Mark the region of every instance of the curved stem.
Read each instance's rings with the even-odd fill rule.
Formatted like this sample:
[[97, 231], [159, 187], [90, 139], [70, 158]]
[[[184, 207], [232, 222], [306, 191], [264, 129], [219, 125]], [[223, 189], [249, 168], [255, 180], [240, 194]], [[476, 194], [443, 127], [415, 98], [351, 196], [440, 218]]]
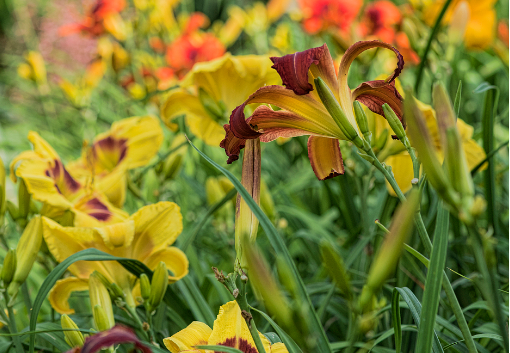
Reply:
[[[7, 306], [8, 316], [7, 318], [2, 308], [0, 309], [2, 318], [7, 321], [9, 328], [10, 333], [14, 334], [18, 334], [16, 323], [14, 312], [12, 306], [8, 305]], [[23, 353], [24, 351], [22, 344], [22, 343], [19, 336], [13, 336], [12, 339], [13, 339], [16, 350], [17, 353]], [[6, 292], [5, 294], [4, 292], [5, 303], [9, 303], [9, 297]]]

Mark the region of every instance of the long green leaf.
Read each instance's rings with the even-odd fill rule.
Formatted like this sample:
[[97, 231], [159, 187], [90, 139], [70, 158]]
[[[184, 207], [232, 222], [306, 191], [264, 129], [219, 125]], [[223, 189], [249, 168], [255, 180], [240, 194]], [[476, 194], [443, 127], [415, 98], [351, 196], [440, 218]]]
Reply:
[[275, 330], [279, 336], [281, 340], [285, 345], [289, 353], [302, 353], [301, 349], [299, 347], [289, 335], [284, 331], [265, 313], [259, 310], [252, 307], [250, 307], [251, 309], [252, 310], [258, 313], [264, 317], [272, 326]]
[[400, 295], [398, 291], [393, 291], [392, 298], [392, 303], [391, 307], [393, 323], [394, 330], [395, 344], [395, 349], [396, 353], [400, 353], [402, 345], [402, 334], [400, 308], [399, 303]]
[[442, 283], [448, 246], [449, 212], [445, 209], [441, 200], [438, 206], [436, 226], [433, 242], [433, 247], [429, 267], [425, 284], [425, 290], [423, 298], [423, 312], [420, 318], [420, 323], [416, 347], [416, 351], [423, 352], [430, 352], [432, 347], [434, 332], [435, 319], [439, 304]]
[[[420, 303], [412, 291], [408, 287], [402, 288], [396, 287], [393, 291], [397, 291], [407, 304], [415, 322], [419, 329], [420, 323], [421, 307]], [[433, 353], [443, 353], [442, 347], [437, 336], [434, 331], [432, 350]], [[423, 351], [423, 353], [429, 353], [424, 351]]]
[[239, 181], [228, 171], [216, 163], [196, 147], [190, 142], [191, 146], [207, 161], [226, 176], [233, 184], [236, 189], [245, 201], [259, 221], [261, 226], [264, 230], [271, 244], [277, 253], [282, 256], [289, 269], [294, 281], [298, 284], [297, 291], [307, 305], [310, 326], [315, 335], [317, 345], [315, 348], [318, 352], [325, 353], [330, 353], [331, 351], [325, 332], [317, 315], [314, 308], [305, 286], [299, 273], [283, 240], [268, 218]]
[[[83, 250], [70, 256], [54, 268], [46, 278], [42, 284], [34, 301], [33, 308], [30, 317], [29, 331], [35, 331], [38, 315], [44, 301], [56, 282], [65, 272], [69, 266], [78, 261], [117, 261], [129, 271], [137, 271], [141, 270], [151, 277], [153, 272], [142, 263], [136, 260], [116, 257], [96, 249], [89, 249]], [[33, 353], [35, 344], [35, 334], [30, 334], [29, 352]]]

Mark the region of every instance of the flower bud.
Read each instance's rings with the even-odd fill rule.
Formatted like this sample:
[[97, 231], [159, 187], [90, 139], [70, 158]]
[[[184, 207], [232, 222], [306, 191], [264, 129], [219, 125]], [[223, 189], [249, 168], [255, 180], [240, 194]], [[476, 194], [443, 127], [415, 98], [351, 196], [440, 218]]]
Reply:
[[42, 55], [38, 52], [33, 51], [29, 51], [25, 56], [26, 60], [30, 66], [32, 75], [31, 74], [31, 78], [38, 84], [42, 84], [46, 83], [46, 79], [47, 79], [45, 63]]
[[4, 221], [3, 223], [5, 212], [7, 207], [5, 193], [6, 178], [5, 167], [1, 158], [0, 159], [0, 227], [3, 226]]
[[430, 183], [438, 193], [442, 197], [450, 204], [456, 206], [459, 202], [458, 196], [453, 193], [453, 189], [450, 184], [439, 161], [436, 156], [429, 132], [427, 128], [423, 114], [417, 105], [411, 91], [406, 91], [406, 98], [404, 102], [405, 116], [409, 124], [408, 126], [409, 134], [418, 153], [418, 156], [423, 166], [425, 172]]
[[145, 177], [143, 183], [143, 190], [142, 188], [144, 198], [150, 203], [155, 203], [159, 200], [158, 194], [159, 196], [159, 186], [160, 184], [158, 176], [153, 167], [146, 172]]
[[403, 126], [400, 120], [388, 104], [384, 103], [382, 106], [384, 113], [384, 115], [394, 133], [397, 137], [406, 147], [410, 147], [409, 141], [407, 137]]
[[128, 27], [122, 18], [118, 13], [110, 14], [104, 17], [103, 21], [105, 29], [111, 34], [118, 40], [122, 42], [122, 41], [126, 40], [129, 34], [129, 29]]
[[16, 270], [17, 264], [16, 250], [14, 249], [9, 249], [4, 259], [3, 266], [0, 274], [0, 278], [3, 282], [5, 287], [11, 283], [11, 282], [14, 276]]
[[125, 294], [123, 290], [115, 283], [111, 283], [110, 286], [110, 294], [112, 298], [117, 299], [123, 299], [125, 296]]
[[[108, 329], [114, 326], [115, 321], [114, 320], [113, 310], [110, 296], [106, 287], [101, 280], [99, 276], [95, 270], [89, 277], [89, 294], [91, 305], [94, 309], [97, 305], [104, 311], [105, 317], [96, 317], [96, 311], [95, 308], [93, 312], [95, 324], [99, 330], [99, 325]], [[98, 315], [103, 313], [98, 311]]]
[[20, 180], [18, 190], [18, 208], [19, 212], [18, 214], [19, 218], [24, 219], [26, 219], [29, 213], [30, 207], [30, 200], [31, 196], [27, 189], [25, 182], [21, 179]]
[[152, 311], [156, 309], [161, 302], [165, 294], [166, 290], [168, 286], [168, 273], [167, 268], [165, 263], [161, 261], [155, 270], [152, 279], [149, 301], [150, 310]]
[[11, 200], [6, 200], [6, 207], [8, 212], [13, 220], [16, 220], [19, 216], [19, 211], [15, 204], [10, 201]]
[[370, 130], [369, 129], [367, 117], [361, 105], [358, 101], [354, 101], [353, 106], [354, 104], [354, 109], [355, 113], [356, 121], [360, 130], [360, 131], [364, 136], [366, 141], [370, 143], [372, 134]]
[[388, 140], [388, 137], [389, 133], [388, 129], [384, 129], [374, 141], [375, 142], [373, 145], [374, 149], [381, 151], [385, 146]]
[[177, 149], [167, 157], [163, 163], [163, 174], [166, 179], [174, 179], [178, 172], [179, 172], [184, 160], [184, 156], [186, 153], [188, 148], [188, 144], [186, 138], [184, 134], [180, 134], [175, 136], [170, 146], [170, 150]]
[[151, 285], [148, 276], [144, 273], [143, 272], [140, 276], [140, 285], [141, 295], [144, 300], [145, 301], [147, 301], [149, 299], [151, 291]]
[[64, 330], [65, 340], [72, 348], [79, 347], [83, 346], [84, 342], [84, 338], [83, 334], [79, 331], [67, 331], [70, 330], [76, 330], [79, 328], [72, 319], [68, 315], [64, 314], [61, 317], [61, 326]]
[[317, 91], [322, 102], [346, 138], [354, 143], [358, 148], [363, 149], [363, 142], [354, 128], [347, 118], [339, 103], [330, 89], [327, 85], [322, 78], [319, 77], [314, 80]]
[[99, 305], [95, 305], [93, 308], [93, 313], [94, 323], [98, 331], [105, 331], [109, 330], [112, 326], [110, 326], [110, 323], [107, 315], [104, 309]]
[[321, 244], [320, 248], [323, 266], [325, 267], [331, 277], [338, 288], [347, 299], [352, 298], [352, 294], [349, 276], [347, 272], [342, 259], [337, 253], [329, 242], [323, 241]]
[[366, 284], [363, 288], [359, 302], [361, 311], [366, 312], [372, 309], [371, 303], [375, 294], [381, 287], [394, 270], [400, 257], [406, 240], [409, 236], [413, 228], [414, 215], [418, 207], [420, 200], [420, 194], [418, 190], [413, 189], [409, 195], [408, 199], [399, 207], [392, 221], [392, 225], [389, 232], [386, 236], [370, 268]]
[[12, 283], [9, 285], [8, 292], [10, 296], [14, 296], [19, 288], [25, 281], [28, 276], [37, 257], [40, 248], [42, 244], [43, 235], [42, 234], [42, 223], [41, 218], [39, 215], [32, 218], [25, 229], [18, 243], [16, 252], [17, 262], [18, 265]]

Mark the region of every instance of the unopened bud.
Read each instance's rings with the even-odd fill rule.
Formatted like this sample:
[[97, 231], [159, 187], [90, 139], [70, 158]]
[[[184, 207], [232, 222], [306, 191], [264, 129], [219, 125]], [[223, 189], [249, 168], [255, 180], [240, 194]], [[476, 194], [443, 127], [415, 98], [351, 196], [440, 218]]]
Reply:
[[375, 150], [382, 150], [385, 146], [388, 140], [389, 133], [388, 129], [384, 129], [375, 140], [374, 142], [375, 142], [373, 146]]
[[363, 149], [363, 142], [354, 128], [347, 118], [339, 103], [330, 89], [327, 85], [322, 78], [319, 77], [314, 80], [317, 91], [322, 102], [344, 135], [346, 139], [352, 141], [358, 148]]
[[30, 207], [30, 200], [31, 196], [27, 189], [25, 182], [21, 178], [20, 180], [18, 190], [18, 209], [19, 213], [18, 214], [19, 218], [24, 219], [26, 219], [29, 213]]
[[176, 176], [180, 169], [183, 163], [184, 156], [188, 148], [188, 144], [186, 138], [184, 134], [176, 135], [170, 146], [170, 150], [177, 149], [167, 157], [163, 163], [163, 174], [166, 179], [172, 179]]
[[161, 261], [155, 270], [152, 278], [151, 289], [149, 300], [149, 303], [151, 310], [155, 310], [161, 302], [165, 294], [166, 290], [168, 286], [168, 273], [167, 268], [165, 263]]
[[358, 101], [354, 101], [353, 106], [354, 104], [354, 109], [355, 113], [356, 121], [361, 132], [365, 138], [366, 141], [370, 143], [372, 134], [369, 129], [367, 117], [361, 105]]
[[456, 189], [462, 197], [467, 197], [471, 198], [474, 194], [474, 186], [465, 155], [462, 146], [461, 138], [455, 126], [446, 130], [446, 140], [447, 144], [445, 150], [446, 150], [445, 161], [450, 180], [454, 189]]
[[42, 84], [46, 82], [46, 69], [44, 60], [42, 56], [39, 52], [31, 51], [26, 54], [25, 58], [29, 64], [32, 70], [32, 79], [38, 84]]
[[352, 293], [351, 289], [350, 280], [342, 259], [338, 254], [330, 243], [324, 240], [321, 244], [320, 249], [323, 265], [326, 269], [336, 285], [340, 290], [344, 296], [348, 299], [352, 298]]
[[83, 346], [84, 342], [84, 338], [83, 334], [79, 331], [68, 331], [71, 330], [78, 330], [79, 328], [71, 318], [68, 315], [64, 314], [61, 317], [61, 325], [64, 330], [65, 340], [72, 348], [79, 347]]
[[410, 146], [402, 123], [395, 113], [387, 103], [384, 103], [382, 106], [385, 116], [391, 128], [397, 137], [406, 147]]
[[151, 291], [151, 285], [148, 276], [144, 273], [140, 275], [140, 283], [141, 295], [144, 300], [145, 301], [147, 301], [149, 299]]
[[[103, 320], [100, 324], [108, 329], [114, 326], [114, 318], [112, 305], [110, 296], [108, 292], [107, 288], [103, 283], [97, 274], [97, 271], [94, 271], [89, 278], [89, 294], [91, 305], [94, 309], [97, 305], [105, 312], [106, 321]], [[95, 309], [94, 311], [94, 318], [96, 325], [99, 323], [96, 319]]]
[[5, 287], [6, 286], [11, 283], [15, 273], [17, 265], [16, 250], [14, 249], [10, 249], [7, 253], [4, 259], [3, 266], [0, 274], [0, 278], [3, 282]]
[[159, 186], [160, 184], [159, 179], [154, 168], [150, 168], [147, 172], [144, 179], [143, 185], [143, 189], [142, 189], [144, 197], [148, 202], [153, 203], [157, 202], [159, 198], [158, 195]]
[[107, 315], [104, 309], [99, 305], [95, 305], [93, 308], [93, 315], [94, 321], [96, 328], [100, 331], [104, 331], [108, 330], [113, 326], [110, 326], [110, 323]]
[[7, 200], [6, 203], [7, 212], [8, 212], [13, 220], [14, 220], [18, 219], [19, 215], [19, 211], [16, 205], [9, 200]]
[[42, 232], [42, 221], [39, 215], [32, 218], [26, 227], [18, 243], [16, 252], [17, 262], [17, 266], [13, 281], [9, 286], [8, 290], [9, 296], [14, 296], [19, 288], [25, 281], [29, 274], [36, 259], [41, 246], [43, 237]]
[[125, 294], [121, 288], [115, 283], [111, 283], [110, 288], [110, 293], [113, 299], [123, 299], [125, 296]]
[[5, 212], [7, 207], [5, 193], [6, 178], [5, 167], [1, 158], [0, 159], [0, 226], [2, 226], [4, 222], [3, 223]]

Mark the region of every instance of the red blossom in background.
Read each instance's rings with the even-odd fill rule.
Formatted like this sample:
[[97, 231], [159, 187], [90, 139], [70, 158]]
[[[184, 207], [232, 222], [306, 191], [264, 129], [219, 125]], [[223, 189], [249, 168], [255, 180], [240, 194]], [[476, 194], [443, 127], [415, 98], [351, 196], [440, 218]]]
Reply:
[[330, 29], [337, 29], [346, 34], [357, 16], [362, 5], [362, 0], [299, 0], [299, 4], [303, 14], [303, 26], [306, 32], [313, 34]]
[[92, 37], [98, 37], [105, 33], [104, 20], [107, 17], [118, 13], [124, 9], [126, 5], [125, 0], [98, 0], [81, 22], [62, 26], [59, 31], [60, 35], [65, 36], [77, 33], [85, 33]]

